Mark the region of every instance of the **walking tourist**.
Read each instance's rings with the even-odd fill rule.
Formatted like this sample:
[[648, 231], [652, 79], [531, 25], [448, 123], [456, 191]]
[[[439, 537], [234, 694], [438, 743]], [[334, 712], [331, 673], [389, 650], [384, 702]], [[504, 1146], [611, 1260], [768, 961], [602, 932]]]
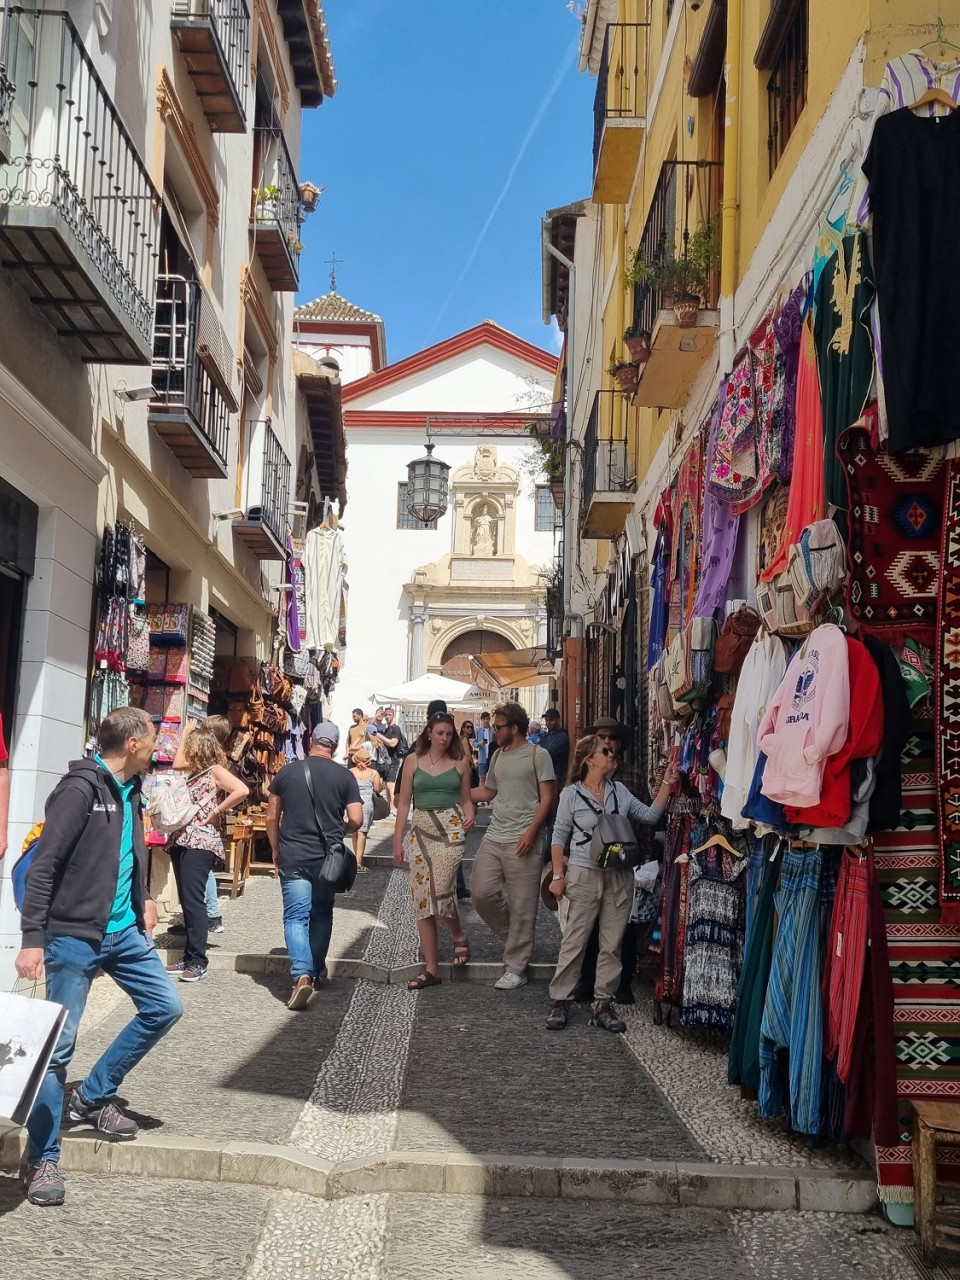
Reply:
[[193, 728], [183, 745], [183, 758], [188, 774], [186, 781], [192, 804], [198, 806], [195, 815], [185, 827], [172, 835], [169, 842], [171, 858], [183, 915], [186, 937], [183, 958], [167, 967], [182, 983], [194, 983], [207, 977], [207, 946], [209, 925], [207, 887], [210, 875], [224, 864], [221, 816], [243, 802], [249, 794], [249, 788], [226, 769], [226, 757], [216, 737], [205, 729]]
[[635, 822], [655, 824], [664, 811], [677, 775], [676, 767], [671, 761], [653, 807], [644, 806], [622, 783], [611, 780], [617, 761], [611, 747], [602, 742], [598, 735], [590, 735], [577, 742], [570, 784], [562, 790], [555, 820], [551, 854], [553, 874], [549, 889], [558, 900], [565, 896], [570, 904], [556, 968], [549, 990], [552, 1005], [546, 1024], [549, 1030], [561, 1030], [567, 1025], [569, 1004], [574, 994], [593, 924], [599, 923], [599, 945], [594, 992], [595, 1003], [589, 1024], [614, 1032], [625, 1031], [625, 1025], [613, 1009], [612, 1000], [621, 976], [620, 945], [634, 899], [634, 870], [621, 864], [599, 867], [591, 843], [601, 815], [620, 813]]
[[407, 749], [407, 743], [402, 731], [395, 721], [395, 712], [390, 708], [386, 708], [383, 713], [383, 726], [377, 731], [376, 740], [382, 753], [381, 757], [382, 765], [380, 771], [386, 785], [387, 798], [392, 814], [396, 815], [395, 788], [403, 757]]
[[[188, 721], [173, 761], [173, 769], [182, 770], [187, 768], [184, 750], [189, 734], [197, 727], [213, 734], [220, 746], [224, 748], [232, 732], [232, 727], [226, 715], [212, 714], [197, 722]], [[220, 934], [224, 932], [224, 925], [219, 906], [217, 880], [212, 869], [207, 878], [205, 894], [205, 902], [208, 920], [208, 933]], [[176, 936], [186, 935], [185, 921], [165, 928], [168, 934]], [[228, 771], [231, 765], [227, 762]]]
[[0, 862], [6, 853], [8, 841], [8, 822], [10, 783], [8, 760], [8, 752], [4, 738], [2, 717], [0, 717]]
[[468, 761], [470, 766], [471, 787], [479, 785], [479, 776], [476, 759], [476, 755], [473, 743], [475, 731], [473, 723], [467, 719], [460, 727], [459, 736], [464, 759]]
[[472, 903], [485, 924], [504, 941], [503, 960], [505, 971], [494, 985], [500, 990], [513, 990], [527, 983], [526, 971], [532, 954], [539, 897], [542, 856], [542, 828], [550, 816], [556, 797], [555, 775], [549, 752], [527, 742], [528, 714], [518, 703], [507, 703], [493, 710], [493, 729], [498, 748], [491, 757], [485, 782], [472, 793], [475, 800], [497, 800], [488, 831], [477, 853], [471, 879]]
[[566, 780], [569, 762], [570, 742], [568, 731], [562, 725], [559, 711], [554, 707], [549, 707], [544, 714], [544, 731], [541, 735], [539, 745], [549, 753], [554, 766], [555, 775], [558, 780]]
[[378, 772], [371, 765], [371, 750], [368, 744], [364, 743], [356, 748], [353, 755], [353, 763], [349, 770], [357, 782], [362, 806], [362, 824], [351, 836], [359, 873], [367, 873], [367, 868], [363, 862], [368, 836], [373, 821], [374, 805], [374, 794], [381, 794], [384, 789], [384, 783]]
[[424, 959], [424, 971], [407, 985], [410, 991], [439, 984], [437, 918], [443, 918], [450, 929], [454, 947], [454, 966], [466, 965], [471, 953], [457, 910], [456, 875], [462, 859], [466, 834], [474, 825], [475, 807], [471, 798], [470, 763], [463, 753], [462, 740], [457, 736], [453, 717], [441, 711], [430, 719], [402, 765], [398, 798], [398, 815], [392, 851], [398, 867], [404, 861], [404, 833], [413, 802], [413, 814], [408, 846], [413, 906]]
[[355, 754], [359, 746], [366, 741], [367, 731], [370, 721], [359, 707], [352, 711], [353, 722], [347, 733], [346, 764], [349, 769], [353, 766]]
[[489, 712], [485, 711], [481, 713], [479, 726], [476, 731], [474, 745], [476, 753], [479, 778], [482, 783], [486, 776], [489, 764], [493, 738], [493, 731], [491, 727], [491, 717]]
[[59, 1140], [65, 1083], [90, 985], [98, 969], [108, 974], [133, 1001], [137, 1012], [68, 1098], [68, 1119], [92, 1125], [105, 1139], [132, 1140], [139, 1126], [116, 1105], [115, 1096], [124, 1078], [179, 1019], [184, 1009], [151, 939], [158, 915], [147, 886], [147, 856], [141, 816], [140, 775], [151, 763], [157, 734], [150, 718], [142, 709], [115, 709], [100, 723], [98, 755], [74, 762], [47, 799], [44, 825], [27, 877], [21, 921], [22, 948], [16, 959], [17, 974], [34, 982], [46, 975], [46, 997], [66, 1008], [66, 1020], [27, 1123], [28, 1136], [27, 1198], [33, 1205], [62, 1205], [66, 1191], [59, 1169]]
[[343, 847], [344, 833], [357, 831], [363, 823], [362, 805], [357, 781], [347, 769], [332, 759], [339, 742], [339, 729], [332, 722], [320, 722], [312, 730], [310, 751], [306, 760], [287, 763], [271, 784], [266, 817], [266, 829], [282, 890], [284, 933], [294, 987], [286, 1005], [294, 1011], [306, 1008], [314, 991], [326, 981], [326, 958], [333, 926], [334, 885], [319, 874], [325, 857]]

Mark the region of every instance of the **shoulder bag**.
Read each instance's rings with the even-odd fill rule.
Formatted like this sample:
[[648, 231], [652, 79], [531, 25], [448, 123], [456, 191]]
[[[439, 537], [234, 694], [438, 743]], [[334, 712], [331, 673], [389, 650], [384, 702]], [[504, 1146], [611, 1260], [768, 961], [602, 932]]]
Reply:
[[[619, 811], [616, 784], [613, 784], [614, 811], [611, 815], [601, 808], [577, 787], [576, 793], [599, 818], [590, 843], [590, 852], [599, 868], [606, 869], [612, 866], [636, 867], [641, 864], [642, 856], [638, 840], [631, 819]], [[578, 830], [584, 830], [573, 820]]]
[[314, 811], [315, 820], [325, 854], [319, 873], [320, 878], [333, 886], [335, 893], [348, 892], [352, 887], [357, 875], [357, 862], [352, 850], [348, 850], [342, 839], [334, 848], [328, 842], [319, 817], [309, 761], [305, 758], [302, 762], [305, 781]]

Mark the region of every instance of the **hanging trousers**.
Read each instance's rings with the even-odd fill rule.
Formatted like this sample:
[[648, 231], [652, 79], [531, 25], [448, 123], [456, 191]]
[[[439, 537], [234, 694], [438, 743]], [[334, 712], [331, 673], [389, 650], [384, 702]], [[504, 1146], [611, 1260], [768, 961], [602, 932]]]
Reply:
[[760, 1031], [760, 1085], [757, 1102], [761, 1117], [779, 1116], [784, 1104], [783, 1077], [778, 1056], [785, 1050], [788, 1054], [788, 1093], [792, 1127], [799, 1133], [816, 1134], [820, 1126], [820, 1090], [823, 1044], [823, 1019], [821, 994], [822, 946], [819, 920], [821, 849], [789, 850], [784, 855], [779, 889], [774, 896], [779, 921]]
[[765, 862], [757, 901], [751, 914], [744, 964], [737, 989], [737, 1002], [728, 1060], [728, 1083], [735, 1085], [741, 1084], [757, 1092], [760, 1084], [760, 1062], [759, 1053], [760, 1031], [772, 957], [774, 929], [774, 897], [780, 870], [780, 849], [778, 845], [774, 858]]
[[850, 1078], [856, 1029], [866, 963], [869, 917], [868, 870], [866, 858], [845, 851], [842, 859], [830, 928], [822, 982], [822, 995], [825, 1012], [825, 1033], [824, 1054], [829, 1059], [836, 1058], [839, 1079], [846, 1084]]

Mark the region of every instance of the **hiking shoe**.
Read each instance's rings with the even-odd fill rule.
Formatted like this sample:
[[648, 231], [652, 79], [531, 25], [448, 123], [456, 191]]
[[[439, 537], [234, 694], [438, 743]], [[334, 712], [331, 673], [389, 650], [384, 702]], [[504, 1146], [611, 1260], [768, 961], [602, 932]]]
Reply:
[[167, 964], [165, 967], [167, 972], [171, 974], [176, 975], [182, 972], [186, 969], [186, 961], [182, 957], [180, 960], [174, 963]]
[[546, 1029], [551, 1030], [561, 1030], [566, 1028], [568, 1021], [568, 1001], [556, 1001], [552, 1006], [549, 1014], [546, 1020]]
[[43, 1207], [50, 1207], [63, 1205], [65, 1197], [65, 1184], [56, 1162], [49, 1160], [44, 1160], [37, 1165], [28, 1167], [26, 1191], [27, 1200], [32, 1204]]
[[115, 1103], [109, 1102], [101, 1106], [97, 1106], [87, 1103], [76, 1087], [71, 1093], [68, 1106], [68, 1120], [92, 1124], [98, 1132], [109, 1138], [119, 1141], [128, 1141], [136, 1138], [139, 1128], [137, 1124], [132, 1118], [125, 1115]]
[[527, 984], [528, 980], [526, 975], [505, 971], [503, 975], [493, 984], [496, 990], [515, 990], [522, 986]]
[[186, 983], [192, 983], [201, 981], [207, 979], [207, 967], [198, 964], [194, 964], [188, 967], [184, 967], [179, 974], [179, 981]]
[[589, 1020], [589, 1025], [599, 1027], [611, 1032], [618, 1033], [626, 1032], [626, 1023], [617, 1016], [610, 1001], [598, 1001]]
[[222, 917], [210, 918], [208, 927], [209, 933], [214, 934], [224, 933], [225, 927], [223, 923]]
[[317, 991], [328, 985], [329, 978], [326, 966], [324, 966], [313, 981], [313, 987], [314, 991]]
[[307, 1006], [313, 993], [313, 979], [308, 975], [303, 975], [296, 982], [287, 1003], [288, 1010], [302, 1010]]

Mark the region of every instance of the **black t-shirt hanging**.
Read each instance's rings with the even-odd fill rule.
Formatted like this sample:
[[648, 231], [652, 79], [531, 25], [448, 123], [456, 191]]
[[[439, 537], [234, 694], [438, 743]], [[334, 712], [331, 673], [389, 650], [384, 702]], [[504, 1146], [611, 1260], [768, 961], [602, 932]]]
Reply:
[[922, 117], [905, 108], [879, 118], [862, 168], [868, 178], [873, 224], [874, 272], [878, 299], [884, 392], [890, 432], [888, 446], [892, 454], [916, 447], [944, 444], [960, 438], [960, 368], [955, 319], [960, 292], [960, 111], [941, 117]]

